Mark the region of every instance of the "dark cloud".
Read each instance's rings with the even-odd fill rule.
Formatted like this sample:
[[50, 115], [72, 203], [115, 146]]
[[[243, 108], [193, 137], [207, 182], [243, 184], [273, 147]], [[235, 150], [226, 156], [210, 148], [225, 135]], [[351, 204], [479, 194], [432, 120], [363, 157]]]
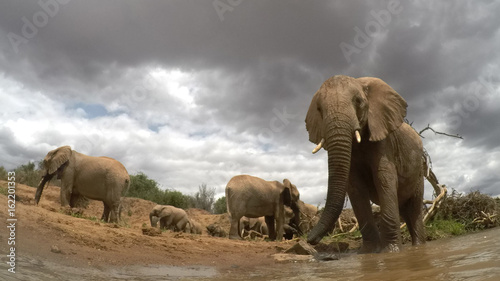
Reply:
[[[36, 2], [11, 0], [0, 3], [0, 78], [18, 86], [0, 85], [2, 99], [16, 94], [16, 99], [0, 108], [7, 113], [0, 115], [2, 123], [11, 122], [2, 128], [10, 138], [3, 139], [0, 148], [10, 156], [9, 165], [20, 164], [30, 157], [39, 157], [55, 146], [71, 143], [89, 153], [110, 154], [126, 161], [131, 171], [144, 171], [169, 187], [188, 188], [187, 173], [195, 174], [197, 184], [206, 178], [217, 186], [219, 194], [229, 176], [243, 172], [275, 177], [297, 174], [296, 184], [308, 191], [304, 198], [322, 202], [326, 181], [326, 157], [311, 154], [304, 119], [313, 94], [328, 77], [338, 74], [380, 77], [399, 92], [409, 102], [408, 119], [419, 129], [431, 124], [444, 131], [463, 135], [465, 140], [459, 144], [463, 150], [473, 149], [476, 157], [491, 151], [498, 151], [500, 133], [496, 124], [498, 113], [499, 50], [500, 5], [493, 1], [434, 2], [430, 1], [372, 1], [368, 2], [328, 1], [244, 1], [219, 15], [211, 1], [74, 1], [58, 5], [57, 11], [33, 30], [25, 29], [26, 22], [43, 21], [43, 8]], [[30, 140], [16, 133], [24, 123], [43, 129], [35, 132]], [[435, 151], [436, 155], [457, 162], [459, 148], [445, 147], [446, 153]], [[495, 183], [490, 177], [476, 174], [474, 179], [487, 191]], [[12, 34], [27, 37], [18, 47], [11, 44]], [[479, 87], [481, 93], [475, 106], [470, 99]], [[458, 185], [459, 179], [443, 170], [448, 180]], [[442, 145], [428, 138], [423, 140], [425, 145]], [[183, 149], [186, 144], [196, 149]], [[25, 99], [18, 98], [21, 92]]]

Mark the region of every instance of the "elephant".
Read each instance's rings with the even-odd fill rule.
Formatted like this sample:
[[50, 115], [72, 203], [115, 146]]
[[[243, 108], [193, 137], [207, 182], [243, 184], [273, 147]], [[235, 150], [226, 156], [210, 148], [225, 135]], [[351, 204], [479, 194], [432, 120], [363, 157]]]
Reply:
[[156, 205], [152, 210], [149, 215], [150, 221], [152, 227], [156, 227], [159, 220], [160, 222], [160, 229], [169, 229], [173, 231], [189, 231], [189, 219], [187, 213], [182, 209], [173, 206], [167, 205]]
[[188, 225], [186, 228], [186, 232], [188, 232], [194, 234], [202, 234], [202, 225], [197, 221], [193, 219], [189, 218], [188, 221]]
[[260, 178], [248, 175], [236, 175], [228, 183], [225, 189], [227, 209], [231, 218], [231, 224], [229, 234], [229, 239], [241, 239], [241, 233], [239, 233], [240, 225], [240, 219], [244, 216], [251, 218], [257, 218], [265, 215], [265, 220], [269, 233], [269, 239], [281, 241], [283, 234], [283, 226], [285, 222], [285, 217], [284, 206], [292, 207], [299, 198], [299, 194], [297, 188], [288, 179], [284, 179], [282, 183], [275, 181], [266, 181]]
[[45, 186], [57, 173], [57, 179], [61, 179], [60, 201], [62, 206], [69, 206], [74, 207], [74, 199], [83, 196], [90, 199], [102, 201], [104, 205], [104, 211], [101, 219], [106, 222], [117, 222], [120, 217], [121, 198], [126, 192], [130, 184], [130, 180], [129, 175], [125, 167], [117, 160], [107, 157], [98, 157], [88, 156], [79, 152], [72, 150], [70, 146], [63, 146], [56, 149], [49, 151], [43, 161], [43, 170], [44, 174], [38, 186], [35, 196], [35, 203], [38, 204]]
[[[295, 220], [295, 214], [296, 212], [291, 208], [285, 205], [284, 210], [285, 216], [284, 231], [284, 235], [283, 237], [287, 240], [292, 240], [294, 235], [300, 236], [303, 234], [300, 230]], [[297, 199], [297, 203], [301, 202], [300, 198], [298, 201]]]
[[269, 235], [268, 229], [264, 217], [254, 218], [249, 218], [245, 216], [240, 219], [240, 229], [241, 237], [245, 237], [244, 236], [245, 231], [247, 233], [251, 231], [254, 231], [261, 234], [262, 235]]
[[[400, 215], [407, 224], [413, 245], [424, 244], [426, 238], [423, 225], [422, 204], [424, 188], [423, 167], [424, 157], [422, 141], [418, 133], [403, 120], [406, 115], [407, 103], [398, 93], [381, 79], [370, 77], [355, 78], [338, 74], [326, 80], [312, 98], [305, 120], [310, 142], [317, 144], [313, 154], [323, 147], [328, 153], [328, 188], [325, 208], [318, 223], [308, 235], [307, 241], [313, 245], [319, 243], [323, 236], [332, 230], [342, 210], [346, 193], [349, 197], [362, 234], [363, 244], [360, 249], [359, 253], [384, 252], [398, 252], [401, 248]], [[378, 229], [371, 211], [370, 200], [380, 206], [381, 221]]]
[[314, 225], [316, 225], [319, 219], [318, 213], [318, 209], [316, 206], [306, 203], [301, 200], [297, 202], [299, 213], [295, 215], [295, 223], [301, 233], [307, 233], [311, 230]]

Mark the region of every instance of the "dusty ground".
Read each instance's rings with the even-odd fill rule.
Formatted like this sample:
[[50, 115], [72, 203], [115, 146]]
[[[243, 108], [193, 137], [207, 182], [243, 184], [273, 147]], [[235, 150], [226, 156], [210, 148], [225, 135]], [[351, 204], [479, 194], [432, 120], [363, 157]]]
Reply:
[[[86, 267], [104, 267], [108, 265], [124, 266], [129, 265], [199, 265], [214, 266], [221, 272], [237, 268], [250, 268], [274, 263], [272, 255], [296, 243], [292, 241], [278, 242], [256, 241], [237, 241], [209, 236], [206, 232], [205, 226], [212, 223], [218, 223], [227, 230], [229, 229], [228, 215], [212, 215], [202, 210], [192, 209], [188, 210], [188, 214], [204, 226], [204, 233], [199, 235], [180, 233], [164, 232], [159, 236], [144, 235], [142, 231], [143, 225], [149, 227], [149, 212], [156, 203], [136, 198], [125, 198], [122, 214], [123, 221], [118, 224], [107, 224], [89, 218], [100, 218], [102, 214], [102, 202], [92, 201], [87, 209], [83, 211], [83, 219], [66, 214], [59, 204], [59, 188], [52, 186], [45, 188], [39, 206], [34, 205], [35, 188], [16, 183], [16, 216], [18, 220], [16, 228], [16, 244], [18, 257], [24, 256], [46, 260], [71, 266]], [[7, 197], [0, 194], [0, 221], [7, 221]], [[3, 255], [7, 250], [7, 232], [1, 230], [0, 235], [0, 249]], [[7, 182], [0, 180], [0, 187], [7, 188]]]

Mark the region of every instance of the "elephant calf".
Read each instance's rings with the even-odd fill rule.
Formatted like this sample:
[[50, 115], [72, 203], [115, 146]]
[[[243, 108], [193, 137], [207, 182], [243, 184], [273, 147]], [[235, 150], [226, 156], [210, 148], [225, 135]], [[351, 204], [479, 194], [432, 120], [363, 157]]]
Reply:
[[152, 227], [156, 227], [159, 220], [160, 222], [160, 229], [169, 229], [173, 231], [185, 231], [189, 225], [189, 219], [187, 213], [183, 209], [177, 208], [173, 206], [167, 205], [156, 205], [150, 213], [150, 222]]
[[186, 232], [188, 232], [194, 234], [202, 234], [202, 225], [197, 221], [193, 219], [189, 218], [188, 222], [188, 226], [186, 228]]

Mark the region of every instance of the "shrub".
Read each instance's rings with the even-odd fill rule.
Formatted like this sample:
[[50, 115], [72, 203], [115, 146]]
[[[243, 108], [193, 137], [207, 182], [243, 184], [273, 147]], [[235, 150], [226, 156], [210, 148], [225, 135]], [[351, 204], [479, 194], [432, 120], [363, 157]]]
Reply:
[[41, 179], [41, 171], [37, 169], [36, 170], [35, 163], [30, 161], [28, 164], [22, 165], [17, 167], [14, 171], [15, 171], [15, 176], [17, 184], [18, 183], [27, 185], [33, 187], [37, 187]]
[[4, 180], [6, 181], [8, 177], [8, 173], [7, 172], [3, 166], [0, 166], [0, 180]]
[[216, 200], [216, 201], [214, 204], [214, 213], [217, 214], [222, 214], [227, 212], [227, 210], [226, 197], [224, 196]]
[[499, 208], [496, 199], [484, 194], [482, 194], [478, 191], [471, 192], [465, 195], [459, 193], [454, 189], [450, 196], [445, 198], [436, 216], [436, 219], [447, 220], [453, 220], [462, 223], [465, 227], [466, 230], [475, 230], [499, 225], [497, 220], [492, 224], [476, 223], [475, 219], [481, 218], [483, 215], [482, 213], [493, 215], [498, 213]]

